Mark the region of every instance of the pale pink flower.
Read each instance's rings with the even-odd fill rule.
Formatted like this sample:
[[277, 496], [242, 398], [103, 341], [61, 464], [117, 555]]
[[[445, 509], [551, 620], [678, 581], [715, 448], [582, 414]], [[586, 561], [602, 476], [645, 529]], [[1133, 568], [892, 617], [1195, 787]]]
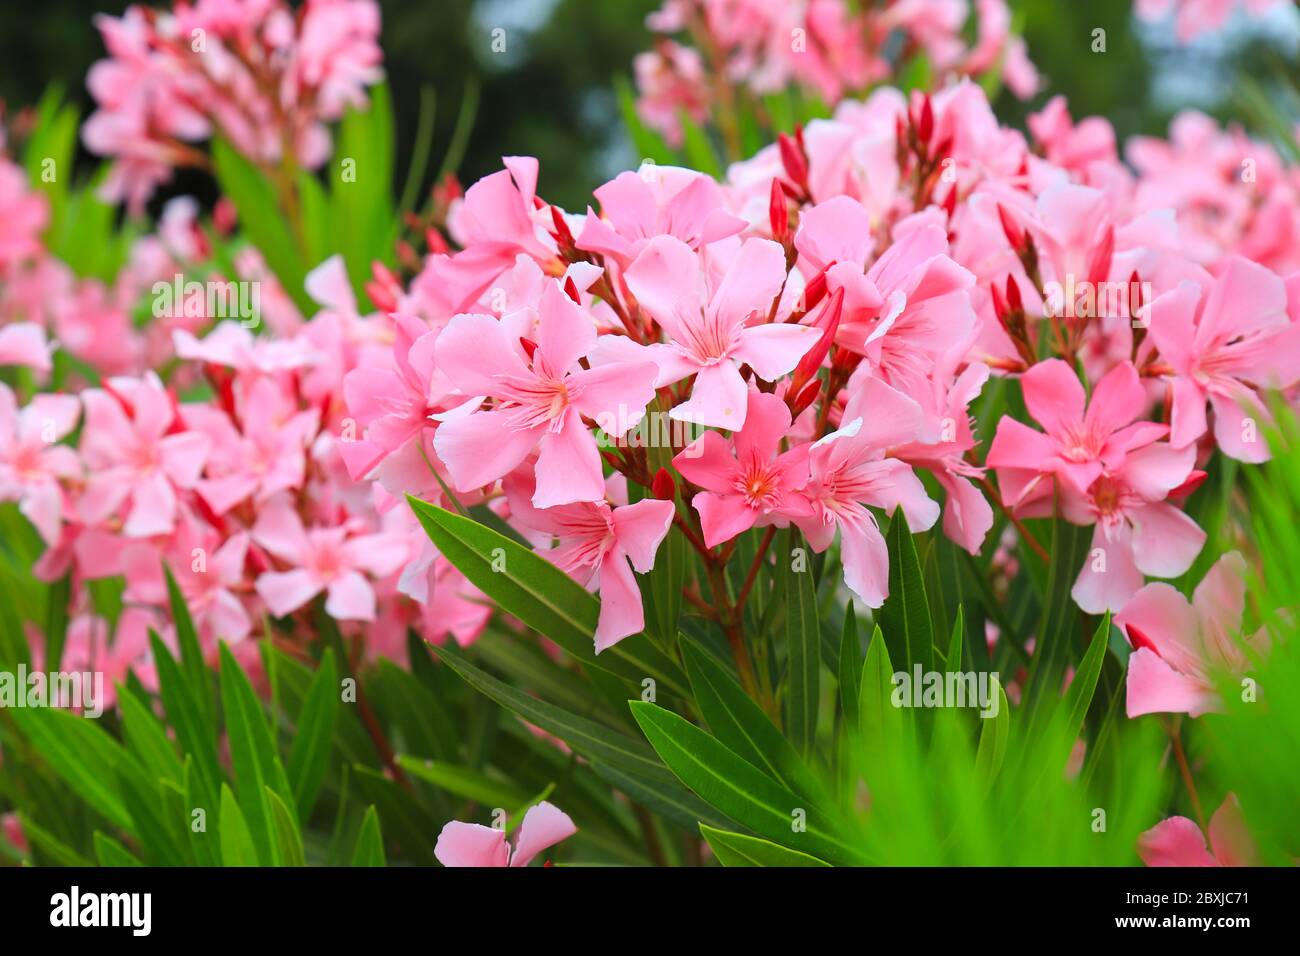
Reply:
[[85, 414], [80, 454], [90, 476], [78, 505], [83, 521], [99, 525], [125, 508], [126, 516], [121, 531], [130, 538], [172, 533], [177, 516], [179, 491], [195, 487], [212, 444], [206, 435], [184, 430], [175, 401], [152, 375], [140, 380], [115, 379], [105, 387], [82, 392]]
[[1172, 394], [1171, 443], [1178, 448], [1193, 443], [1207, 431], [1206, 399], [1214, 410], [1214, 434], [1217, 445], [1229, 458], [1258, 463], [1270, 457], [1263, 426], [1272, 420], [1257, 390], [1290, 387], [1300, 380], [1300, 324], [1288, 319], [1286, 291], [1283, 280], [1261, 265], [1234, 256], [1217, 277], [1203, 286], [1186, 280], [1151, 303], [1150, 334], [1163, 361], [1173, 370], [1169, 381]]
[[469, 491], [498, 480], [537, 449], [537, 487], [532, 501], [537, 508], [603, 498], [604, 486], [598, 445], [583, 417], [598, 420], [609, 431], [621, 434], [638, 422], [652, 398], [656, 369], [652, 362], [584, 368], [578, 362], [596, 346], [597, 332], [591, 317], [550, 281], [536, 310], [526, 309], [498, 320], [486, 315], [463, 314], [454, 317], [435, 342], [435, 363], [465, 396], [490, 396], [496, 400], [491, 408], [444, 420], [434, 435], [434, 447], [455, 480], [456, 490]]
[[645, 574], [653, 569], [656, 551], [669, 530], [675, 510], [672, 501], [649, 499], [614, 507], [605, 501], [583, 502], [539, 509], [531, 505], [532, 491], [530, 477], [517, 473], [505, 482], [511, 506], [511, 519], [523, 527], [542, 532], [556, 541], [555, 547], [538, 549], [540, 554], [588, 589], [600, 594], [600, 612], [594, 639], [597, 653], [644, 629], [643, 601], [633, 571]]
[[1180, 816], [1168, 818], [1142, 834], [1138, 839], [1137, 852], [1148, 867], [1235, 867], [1259, 865], [1259, 852], [1247, 826], [1237, 797], [1230, 792], [1211, 819], [1208, 832], [1209, 844], [1207, 849], [1206, 836], [1193, 820]]
[[375, 592], [367, 575], [382, 577], [394, 572], [409, 559], [409, 545], [401, 536], [385, 534], [354, 534], [348, 525], [305, 528], [297, 512], [284, 501], [270, 503], [262, 510], [252, 531], [253, 542], [291, 567], [288, 571], [268, 571], [258, 577], [255, 587], [274, 617], [283, 617], [303, 606], [322, 592], [327, 592], [325, 610], [334, 619], [373, 621], [376, 614]]
[[781, 441], [791, 428], [791, 415], [784, 401], [776, 396], [752, 390], [747, 395], [748, 409], [744, 427], [732, 434], [729, 441], [716, 431], [707, 431], [673, 458], [673, 465], [683, 477], [702, 489], [691, 501], [700, 518], [706, 546], [712, 548], [756, 526], [786, 525], [791, 518], [810, 516], [812, 510], [800, 491], [808, 481], [808, 444], [781, 453]]
[[722, 258], [721, 243], [697, 253], [674, 236], [662, 235], [651, 240], [626, 272], [626, 283], [643, 309], [656, 321], [672, 341], [646, 347], [639, 353], [652, 358], [659, 368], [657, 388], [695, 375], [689, 400], [670, 409], [670, 417], [696, 424], [738, 430], [746, 425], [747, 386], [738, 366], [748, 365], [758, 378], [771, 382], [790, 372], [819, 339], [817, 329], [797, 324], [766, 321], [786, 281], [785, 254], [776, 242], [756, 238], [745, 240], [729, 262]]
[[919, 404], [877, 378], [866, 378], [852, 391], [844, 411], [841, 427], [813, 444], [807, 453], [810, 477], [802, 492], [813, 508], [812, 515], [794, 518], [815, 551], [823, 551], [832, 543], [836, 529], [840, 530], [845, 582], [869, 607], [880, 608], [888, 594], [889, 559], [885, 541], [869, 507], [878, 508], [903, 520], [896, 510], [900, 508], [912, 533], [929, 529], [939, 517], [939, 506], [928, 495], [909, 464], [888, 454], [890, 448], [915, 442], [922, 428], [923, 414]]
[[36, 255], [42, 250], [40, 234], [48, 222], [48, 204], [43, 194], [28, 190], [25, 173], [21, 167], [0, 156], [0, 275], [12, 264]]
[[528, 809], [521, 823], [513, 845], [508, 841], [505, 829], [455, 821], [447, 823], [440, 833], [435, 848], [435, 856], [445, 867], [525, 867], [540, 853], [576, 833], [577, 828], [566, 814], [548, 802], [543, 801]]
[[21, 322], [0, 327], [0, 366], [25, 366], [41, 372], [47, 372], [52, 368], [51, 347], [46, 338], [45, 331], [40, 325], [28, 322]]
[[611, 257], [623, 267], [630, 263], [654, 236], [672, 235], [694, 249], [741, 232], [747, 223], [726, 210], [727, 197], [722, 188], [710, 177], [692, 170], [646, 163], [636, 173], [624, 172], [594, 191], [602, 209], [599, 217], [589, 208], [576, 243], [577, 248]]
[[[1138, 591], [1115, 617], [1115, 625], [1127, 635], [1134, 649], [1129, 659], [1127, 677], [1127, 713], [1131, 718], [1149, 713], [1186, 713], [1193, 717], [1221, 708], [1214, 680], [1246, 671], [1251, 663], [1239, 642], [1245, 603], [1246, 563], [1238, 551], [1223, 554], [1196, 588], [1191, 603], [1171, 585], [1160, 582], [1149, 584]], [[1246, 637], [1246, 645], [1262, 649], [1266, 639], [1264, 631]]]
[[74, 448], [57, 443], [72, 431], [79, 417], [80, 404], [74, 395], [37, 394], [26, 407], [19, 410], [13, 392], [7, 385], [0, 383], [0, 501], [18, 501], [20, 511], [35, 527], [47, 544], [54, 546], [60, 539], [66, 504], [66, 496], [61, 483], [80, 477], [80, 464]]

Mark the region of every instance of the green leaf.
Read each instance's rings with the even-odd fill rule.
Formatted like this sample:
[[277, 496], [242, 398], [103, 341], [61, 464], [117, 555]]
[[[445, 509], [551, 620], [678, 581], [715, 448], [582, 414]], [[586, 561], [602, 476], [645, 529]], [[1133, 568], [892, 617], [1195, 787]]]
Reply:
[[1098, 626], [1088, 648], [1073, 677], [1066, 692], [1064, 701], [1065, 723], [1064, 730], [1071, 744], [1080, 732], [1093, 698], [1106, 653], [1111, 626], [1111, 618], [1108, 610]]
[[560, 738], [581, 754], [636, 773], [662, 773], [662, 766], [643, 742], [591, 720], [570, 713], [513, 688], [471, 664], [463, 656], [449, 647], [433, 648], [444, 663], [475, 689], [527, 721]]
[[269, 787], [264, 788], [266, 800], [271, 810], [272, 828], [280, 865], [291, 867], [302, 867], [306, 865], [301, 834], [293, 812], [285, 800]]
[[144, 865], [137, 857], [132, 854], [117, 840], [97, 830], [93, 835], [93, 841], [97, 860], [102, 867], [140, 867]]
[[662, 689], [682, 696], [686, 691], [686, 680], [676, 665], [641, 636], [627, 638], [597, 656], [593, 639], [600, 603], [568, 575], [526, 547], [470, 519], [407, 496], [413, 511], [440, 552], [503, 610], [549, 638], [587, 666], [607, 670], [639, 685], [647, 676], [654, 679]]
[[926, 672], [933, 670], [933, 653], [934, 635], [928, 600], [926, 595], [922, 570], [913, 538], [901, 509], [895, 512], [890, 522], [888, 539], [889, 561], [889, 595], [879, 613], [879, 621], [889, 647], [890, 657], [899, 662], [902, 669], [910, 673], [918, 661]]
[[128, 747], [153, 777], [170, 781], [179, 786], [183, 784], [183, 766], [162, 724], [138, 697], [119, 685], [117, 698], [122, 717], [124, 736]]
[[828, 863], [807, 854], [784, 847], [764, 839], [714, 828], [701, 824], [699, 829], [720, 862], [727, 867], [829, 867]]
[[[679, 716], [650, 703], [635, 701], [630, 703], [634, 716], [656, 751], [677, 777], [701, 798], [738, 823], [782, 845], [840, 864], [855, 864], [865, 862], [862, 853], [843, 839], [821, 812], [761, 772], [710, 735]], [[803, 829], [795, 829], [802, 818]]]
[[1034, 653], [1031, 662], [1025, 697], [1027, 706], [1032, 712], [1045, 692], [1055, 695], [1061, 686], [1066, 666], [1071, 654], [1072, 638], [1078, 631], [1077, 623], [1081, 614], [1069, 592], [1086, 557], [1092, 533], [1092, 528], [1077, 526], [1058, 518], [1054, 520], [1048, 574]]
[[132, 830], [132, 818], [114, 784], [118, 778], [116, 768], [129, 760], [119, 743], [95, 722], [58, 708], [12, 708], [7, 711], [23, 734], [51, 767], [71, 788], [76, 795], [107, 820], [123, 830]]
[[279, 862], [274, 840], [271, 809], [265, 795], [265, 788], [270, 786], [288, 800], [294, 799], [285, 774], [279, 762], [263, 710], [250, 683], [224, 642], [220, 652], [220, 685], [235, 784], [242, 809], [247, 812], [246, 820], [261, 859], [269, 866]]
[[[219, 808], [204, 805], [196, 770], [193, 756], [187, 753], [184, 770], [184, 783], [183, 787], [184, 805], [188, 809], [189, 817], [185, 822], [189, 833], [188, 837], [192, 853], [198, 865], [208, 867], [219, 866], [221, 858], [219, 839], [214, 839], [208, 827], [208, 822]], [[196, 829], [195, 811], [202, 811], [203, 829]]]
[[649, 160], [660, 165], [677, 165], [681, 162], [678, 152], [669, 147], [661, 135], [647, 127], [641, 120], [636, 107], [636, 95], [626, 77], [620, 73], [614, 75], [612, 83], [617, 99], [621, 115], [635, 149], [643, 160]]
[[212, 144], [213, 167], [221, 192], [231, 200], [238, 211], [241, 230], [261, 253], [287, 293], [304, 314], [312, 314], [313, 304], [306, 293], [304, 285], [307, 268], [283, 210], [275, 187], [257, 168], [221, 138], [215, 138]]
[[259, 863], [258, 855], [247, 823], [233, 793], [224, 782], [221, 786], [219, 827], [222, 858], [222, 865], [228, 867], [256, 867]]
[[[811, 753], [815, 743], [819, 704], [820, 648], [821, 636], [815, 588], [808, 546], [792, 527], [788, 537], [790, 559], [777, 562], [784, 576], [784, 591], [786, 598], [785, 631], [788, 659], [786, 690], [787, 731], [796, 748], [804, 754]], [[802, 571], [794, 568], [796, 552], [802, 556]]]
[[169, 605], [179, 645], [181, 669], [189, 684], [191, 694], [203, 718], [211, 725], [215, 720], [215, 705], [211, 676], [197, 638], [197, 634], [187, 604], [169, 567], [164, 563], [163, 569], [166, 581]]
[[859, 702], [861, 675], [861, 657], [858, 640], [856, 617], [853, 603], [850, 601], [847, 607], [843, 625], [840, 650], [839, 679], [842, 709], [847, 720], [855, 721], [859, 713]]
[[590, 766], [600, 778], [655, 814], [693, 833], [702, 821], [724, 827], [734, 825], [730, 820], [683, 786], [671, 773], [664, 771], [662, 777], [655, 775], [634, 775], [598, 760], [591, 760]]
[[287, 773], [299, 818], [305, 821], [309, 818], [327, 769], [340, 699], [340, 690], [333, 650], [327, 647], [309, 687], [299, 716], [291, 749]]
[[888, 741], [895, 741], [904, 730], [903, 716], [892, 702], [894, 672], [889, 650], [880, 626], [876, 625], [864, 660], [860, 685], [859, 714], [859, 729], [867, 755], [878, 756], [888, 750]]
[[724, 669], [691, 641], [683, 639], [681, 646], [684, 660], [698, 706], [714, 737], [752, 765], [792, 791], [818, 803], [824, 803], [824, 794], [811, 772], [789, 741], [774, 725], [762, 710]]
[[998, 703], [998, 714], [994, 717], [983, 718], [976, 758], [977, 773], [987, 781], [991, 782], [1001, 768], [1006, 752], [1009, 735], [1010, 717], [1008, 700], [1000, 681], [995, 676], [989, 675], [995, 686]]
[[386, 863], [379, 817], [375, 806], [371, 805], [365, 812], [351, 860], [351, 867], [384, 867]]
[[175, 660], [156, 633], [150, 630], [150, 640], [153, 659], [158, 672], [162, 700], [169, 722], [174, 729], [182, 751], [193, 758], [197, 784], [195, 796], [214, 806], [223, 778], [218, 762], [213, 723], [204, 719], [192, 693]]
[[397, 764], [412, 775], [452, 794], [489, 807], [501, 807], [513, 813], [528, 801], [529, 796], [515, 788], [510, 782], [496, 779], [470, 768], [431, 760], [425, 760], [404, 755], [396, 758]]

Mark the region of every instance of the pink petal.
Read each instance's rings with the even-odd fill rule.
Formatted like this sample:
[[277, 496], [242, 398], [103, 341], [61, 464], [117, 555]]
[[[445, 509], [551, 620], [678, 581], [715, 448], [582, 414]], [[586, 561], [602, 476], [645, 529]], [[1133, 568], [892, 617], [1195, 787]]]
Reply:
[[510, 342], [500, 322], [489, 316], [478, 314], [462, 314], [453, 317], [438, 337], [434, 347], [437, 366], [464, 395], [500, 395], [502, 376], [529, 379], [532, 375], [519, 356], [516, 343]]
[[613, 509], [612, 515], [617, 543], [627, 554], [635, 570], [643, 574], [652, 570], [657, 550], [669, 530], [675, 511], [673, 502], [653, 499], [646, 499], [635, 503]]
[[740, 494], [721, 495], [710, 492], [701, 492], [692, 499], [692, 504], [699, 514], [706, 546], [710, 548], [729, 540], [754, 526], [760, 513], [747, 505]]
[[1214, 429], [1215, 439], [1220, 449], [1229, 457], [1248, 463], [1260, 463], [1270, 459], [1270, 451], [1266, 436], [1266, 432], [1270, 419], [1255, 400], [1249, 410], [1243, 408], [1239, 401], [1211, 391], [1209, 400], [1215, 412]]
[[1124, 526], [1118, 527], [1109, 541], [1100, 523], [1095, 527], [1090, 549], [1070, 594], [1082, 610], [1090, 614], [1100, 614], [1107, 610], [1118, 612], [1124, 605], [1143, 585], [1143, 577], [1134, 562], [1132, 542], [1128, 528]]
[[597, 331], [591, 315], [574, 302], [560, 287], [556, 281], [549, 281], [544, 287], [538, 307], [539, 314], [537, 352], [553, 376], [563, 377], [596, 345]]
[[541, 438], [543, 428], [519, 429], [510, 424], [509, 412], [490, 410], [443, 422], [436, 430], [433, 441], [438, 457], [446, 466], [458, 491], [468, 492], [492, 483], [518, 466], [536, 446]]
[[323, 582], [314, 574], [306, 570], [298, 569], [287, 572], [266, 572], [259, 576], [255, 585], [256, 590], [274, 617], [283, 617], [295, 611], [309, 602], [323, 590]]
[[674, 339], [680, 342], [688, 340], [688, 330], [702, 322], [702, 305], [698, 257], [688, 246], [675, 237], [661, 234], [650, 240], [625, 273], [625, 281], [641, 307]]
[[689, 401], [670, 409], [670, 418], [700, 425], [738, 430], [744, 427], [748, 405], [746, 384], [735, 365], [730, 361], [725, 360], [717, 364], [701, 368], [696, 376]]
[[365, 577], [356, 571], [345, 571], [328, 584], [325, 609], [330, 616], [337, 620], [356, 620], [373, 621], [375, 617], [375, 595], [372, 587]]
[[1201, 652], [1197, 644], [1198, 626], [1197, 618], [1186, 598], [1173, 586], [1161, 581], [1143, 586], [1114, 618], [1114, 624], [1130, 641], [1136, 649], [1141, 647], [1144, 640], [1153, 645], [1150, 649], [1176, 669], [1184, 673], [1192, 673], [1200, 664]]
[[1235, 867], [1256, 866], [1260, 865], [1258, 850], [1248, 828], [1237, 797], [1230, 792], [1212, 817], [1209, 826], [1210, 845], [1217, 861], [1224, 866]]
[[1220, 865], [1206, 849], [1204, 837], [1195, 823], [1186, 817], [1179, 816], [1166, 819], [1141, 835], [1138, 841], [1138, 854], [1148, 867], [1199, 867]]
[[595, 501], [603, 499], [605, 489], [600, 457], [595, 438], [582, 422], [576, 409], [570, 408], [566, 411], [563, 426], [557, 431], [543, 430], [536, 467], [537, 486], [533, 498], [534, 507], [545, 508], [581, 501]]
[[519, 828], [516, 845], [510, 860], [510, 867], [524, 867], [544, 850], [575, 834], [577, 830], [569, 816], [548, 802], [544, 801], [528, 809]]
[[1146, 648], [1139, 648], [1130, 655], [1126, 683], [1126, 713], [1131, 718], [1153, 713], [1182, 713], [1198, 716], [1217, 707], [1217, 700], [1211, 691], [1199, 681], [1176, 670], [1156, 653]]
[[888, 595], [889, 563], [887, 544], [869, 513], [865, 513], [849, 520], [842, 516], [840, 521], [842, 558], [845, 584], [870, 608], [880, 608]]
[[724, 327], [734, 327], [756, 315], [766, 316], [786, 280], [785, 253], [780, 245], [768, 239], [752, 238], [744, 241], [735, 260], [731, 265], [709, 304], [709, 314]]
[[505, 867], [509, 865], [510, 853], [504, 830], [457, 821], [453, 821], [446, 824], [440, 833], [434, 849], [436, 859], [445, 867]]
[[1136, 370], [1131, 362], [1126, 361], [1117, 365], [1098, 382], [1091, 395], [1085, 418], [1086, 425], [1096, 434], [1110, 434], [1128, 424], [1140, 415], [1147, 403], [1146, 394], [1141, 384]]
[[626, 637], [639, 633], [644, 627], [644, 615], [641, 593], [625, 556], [616, 546], [601, 564], [599, 576], [600, 611], [594, 638], [595, 650], [599, 653]]
[[705, 432], [675, 456], [671, 463], [687, 480], [703, 489], [716, 492], [724, 492], [731, 489], [737, 466], [728, 442], [720, 433], [710, 430]]
[[1085, 393], [1076, 373], [1068, 364], [1059, 359], [1049, 359], [1034, 366], [1023, 375], [1021, 380], [1025, 403], [1031, 415], [1053, 436], [1063, 435], [1084, 420]]
[[800, 360], [817, 342], [820, 332], [813, 327], [789, 323], [770, 323], [744, 328], [731, 355], [738, 361], [748, 364], [760, 378], [766, 381], [774, 381], [793, 370]]
[[273, 555], [290, 564], [299, 565], [306, 564], [310, 555], [311, 547], [297, 511], [281, 501], [263, 508], [251, 533], [253, 541]]
[[1189, 516], [1175, 507], [1166, 503], [1154, 503], [1146, 506], [1133, 515], [1133, 556], [1137, 567], [1145, 574], [1165, 578], [1175, 577], [1186, 572], [1205, 543], [1206, 534]]
[[575, 394], [574, 405], [582, 415], [592, 419], [609, 434], [619, 437], [638, 424], [643, 417], [646, 407], [654, 398], [659, 369], [653, 362], [644, 361], [634, 364], [617, 364], [576, 371], [567, 379]]

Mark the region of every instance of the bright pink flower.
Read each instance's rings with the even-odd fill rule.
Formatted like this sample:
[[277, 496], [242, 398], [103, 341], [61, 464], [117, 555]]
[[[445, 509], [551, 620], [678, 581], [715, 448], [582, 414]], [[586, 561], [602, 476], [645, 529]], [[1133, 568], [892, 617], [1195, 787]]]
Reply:
[[454, 821], [447, 823], [440, 833], [435, 848], [435, 856], [445, 867], [526, 867], [538, 854], [576, 833], [577, 829], [569, 816], [545, 800], [528, 809], [525, 814], [513, 846], [509, 843], [504, 829]]
[[1179, 448], [1194, 442], [1207, 430], [1206, 399], [1215, 411], [1214, 434], [1219, 448], [1231, 458], [1256, 463], [1269, 458], [1268, 442], [1260, 427], [1272, 420], [1256, 389], [1289, 387], [1300, 380], [1300, 324], [1289, 321], [1284, 281], [1264, 267], [1235, 256], [1206, 290], [1190, 280], [1156, 298], [1151, 306], [1150, 333], [1163, 361], [1172, 368], [1171, 443]]
[[460, 312], [471, 308], [502, 273], [514, 265], [516, 256], [522, 252], [541, 263], [558, 262], [555, 244], [546, 230], [550, 225], [549, 213], [544, 224], [539, 218], [535, 202], [539, 162], [534, 157], [503, 157], [505, 169], [480, 180], [466, 191], [463, 201], [453, 213], [450, 223], [453, 232], [464, 248], [453, 256], [439, 255], [429, 261], [427, 268], [440, 287], [439, 296], [450, 302], [452, 311]]
[[[1149, 583], [1133, 596], [1114, 619], [1117, 627], [1127, 635], [1134, 649], [1129, 659], [1127, 677], [1127, 711], [1130, 718], [1149, 713], [1186, 713], [1193, 717], [1220, 707], [1214, 679], [1247, 671], [1250, 663], [1239, 642], [1245, 601], [1245, 560], [1236, 551], [1222, 555], [1197, 587], [1191, 603], [1169, 583]], [[1246, 638], [1248, 644], [1261, 648], [1266, 640], [1263, 630]]]
[[656, 369], [652, 363], [618, 364], [586, 369], [578, 362], [596, 346], [597, 332], [590, 316], [563, 293], [557, 283], [549, 281], [536, 310], [526, 309], [498, 320], [486, 315], [461, 314], [452, 319], [435, 344], [436, 364], [465, 396], [489, 396], [496, 400], [491, 408], [447, 419], [437, 429], [433, 445], [462, 492], [488, 485], [512, 470], [535, 449], [539, 451], [534, 505], [539, 508], [604, 498], [604, 484], [597, 442], [583, 416], [600, 422], [612, 434], [622, 434], [639, 421], [652, 398]]
[[0, 382], [0, 501], [18, 501], [20, 511], [35, 527], [47, 544], [53, 546], [59, 542], [64, 517], [66, 497], [60, 482], [79, 478], [81, 470], [76, 452], [69, 446], [57, 443], [74, 429], [80, 412], [80, 404], [74, 395], [37, 394], [25, 408], [18, 410], [13, 391], [6, 385]]
[[746, 425], [747, 386], [738, 366], [747, 364], [759, 378], [771, 382], [790, 372], [818, 339], [817, 329], [796, 324], [766, 321], [786, 281], [784, 250], [772, 240], [745, 239], [731, 262], [721, 261], [719, 244], [697, 253], [673, 235], [653, 237], [626, 272], [626, 283], [641, 306], [671, 338], [669, 343], [649, 346], [641, 353], [652, 357], [660, 369], [656, 386], [665, 386], [695, 375], [690, 400], [671, 408], [670, 417], [702, 425], [738, 430]]
[[1201, 867], [1212, 866], [1235, 867], [1260, 865], [1258, 849], [1248, 829], [1237, 797], [1231, 792], [1210, 820], [1208, 850], [1205, 836], [1194, 821], [1180, 816], [1168, 818], [1139, 836], [1137, 852], [1148, 867]]
[[1084, 494], [1103, 472], [1118, 469], [1129, 453], [1157, 441], [1167, 433], [1167, 426], [1137, 420], [1148, 403], [1135, 368], [1128, 361], [1115, 367], [1096, 386], [1089, 402], [1077, 375], [1062, 359], [1049, 359], [1030, 368], [1020, 380], [1028, 413], [1045, 428], [1045, 434], [1007, 416], [1001, 418], [985, 464], [997, 470], [1006, 503], [1016, 505], [1036, 491], [1040, 479], [1054, 475], [1077, 493]]
[[707, 431], [673, 458], [673, 466], [689, 481], [703, 489], [691, 501], [699, 514], [706, 546], [714, 547], [756, 526], [784, 525], [792, 518], [810, 516], [811, 508], [800, 492], [808, 480], [808, 444], [781, 453], [780, 443], [791, 427], [791, 415], [784, 401], [772, 394], [749, 391], [745, 426], [731, 435], [730, 442], [716, 431]]
[[841, 427], [813, 444], [808, 453], [810, 479], [801, 492], [812, 504], [813, 514], [795, 519], [815, 551], [823, 551], [832, 543], [837, 527], [840, 531], [845, 580], [850, 589], [872, 608], [880, 608], [888, 594], [889, 555], [871, 506], [892, 514], [901, 508], [913, 533], [930, 528], [939, 517], [939, 506], [928, 495], [909, 464], [888, 454], [890, 448], [914, 443], [922, 428], [923, 416], [919, 404], [878, 379], [868, 377], [853, 391], [845, 407]]
[[[115, 706], [117, 701], [117, 684], [125, 683], [129, 674], [134, 673], [148, 690], [156, 690], [158, 685], [152, 657], [149, 630], [162, 632], [161, 620], [153, 610], [136, 607], [123, 608], [114, 629], [105, 618], [92, 614], [78, 614], [69, 623], [59, 667], [65, 672], [102, 672], [102, 698], [91, 702], [107, 711]], [[171, 646], [170, 629], [163, 633], [165, 643]]]
[[376, 611], [375, 593], [366, 574], [382, 577], [394, 572], [408, 560], [408, 543], [399, 536], [384, 534], [353, 534], [347, 525], [305, 529], [296, 511], [284, 502], [273, 502], [262, 510], [252, 531], [252, 541], [294, 569], [282, 572], [268, 571], [258, 577], [255, 588], [275, 617], [283, 617], [303, 606], [323, 591], [328, 593], [324, 610], [337, 620], [374, 620]]
[[979, 363], [968, 366], [954, 381], [940, 370], [936, 378], [942, 385], [943, 393], [939, 400], [940, 417], [937, 442], [914, 441], [892, 448], [891, 455], [913, 466], [928, 469], [946, 492], [943, 527], [946, 535], [973, 555], [977, 555], [994, 520], [991, 506], [970, 479], [983, 477], [983, 470], [967, 461], [966, 455], [978, 445], [973, 433], [968, 407], [988, 380], [989, 368]]
[[161, 560], [157, 548], [147, 544], [128, 548], [124, 558], [123, 572], [127, 580], [126, 599], [166, 607], [168, 599], [162, 568], [164, 559], [174, 576], [201, 638], [211, 648], [218, 639], [234, 644], [247, 637], [251, 629], [251, 621], [240, 595], [245, 589], [245, 568], [249, 539], [247, 532], [237, 532], [223, 542], [221, 536], [192, 517], [179, 523], [176, 535]]
[[206, 464], [206, 477], [197, 482], [196, 489], [216, 515], [222, 515], [249, 498], [260, 504], [281, 491], [300, 488], [304, 480], [307, 448], [319, 430], [319, 416], [316, 410], [297, 411], [297, 406], [288, 400], [272, 380], [261, 377], [250, 386], [245, 399], [241, 433], [224, 413], [212, 408], [187, 414], [193, 429], [205, 433], [212, 441], [212, 449]]
[[82, 432], [81, 456], [90, 476], [78, 506], [83, 520], [91, 524], [103, 523], [125, 506], [127, 514], [121, 531], [130, 538], [172, 533], [178, 511], [177, 491], [195, 487], [212, 444], [208, 436], [183, 429], [173, 399], [153, 375], [139, 380], [113, 379], [110, 390], [90, 389], [81, 394], [85, 407], [85, 425]]
[[694, 249], [738, 233], [745, 228], [746, 222], [727, 211], [725, 192], [711, 177], [692, 170], [646, 163], [635, 173], [626, 171], [594, 191], [601, 205], [601, 216], [589, 209], [576, 243], [578, 248], [608, 256], [624, 267], [641, 252], [649, 240], [658, 235], [672, 235]]
[[382, 460], [401, 449], [423, 431], [435, 427], [430, 415], [442, 410], [442, 400], [451, 387], [446, 377], [435, 371], [434, 350], [438, 334], [413, 316], [395, 315], [396, 335], [391, 363], [386, 367], [361, 367], [348, 372], [343, 384], [349, 412], [365, 435], [340, 442], [340, 450], [352, 478], [358, 479], [368, 476]]
[[10, 265], [39, 253], [42, 248], [40, 234], [48, 222], [48, 205], [43, 193], [28, 190], [25, 171], [19, 166], [0, 156], [0, 273], [4, 272]]
[[531, 482], [524, 476], [507, 478], [506, 488], [511, 504], [511, 519], [524, 527], [540, 531], [556, 539], [556, 546], [538, 552], [589, 590], [600, 592], [600, 614], [594, 637], [597, 653], [644, 629], [643, 603], [633, 570], [643, 574], [653, 569], [656, 551], [669, 530], [674, 512], [674, 503], [651, 498], [613, 508], [605, 501], [573, 503], [539, 510], [531, 505]]

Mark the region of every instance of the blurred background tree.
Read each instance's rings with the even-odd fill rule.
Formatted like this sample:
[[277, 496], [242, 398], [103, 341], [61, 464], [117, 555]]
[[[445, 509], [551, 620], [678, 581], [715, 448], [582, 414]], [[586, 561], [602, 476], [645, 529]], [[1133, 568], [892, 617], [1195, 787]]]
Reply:
[[[459, 173], [466, 184], [498, 168], [502, 154], [530, 154], [540, 157], [545, 197], [577, 211], [584, 208], [593, 186], [639, 161], [622, 129], [611, 86], [614, 73], [630, 74], [632, 57], [650, 44], [644, 16], [660, 4], [651, 0], [380, 0], [384, 20], [382, 41], [398, 119], [398, 162], [412, 154], [424, 85], [437, 94], [432, 171], [451, 141], [467, 88], [479, 90], [475, 120]], [[1113, 122], [1121, 139], [1135, 133], [1164, 133], [1172, 113], [1193, 105], [1222, 118], [1243, 118], [1254, 132], [1295, 146], [1294, 125], [1299, 118], [1297, 51], [1300, 46], [1300, 15], [1287, 5], [1258, 22], [1236, 18], [1226, 29], [1179, 48], [1168, 26], [1140, 24], [1132, 16], [1132, 0], [1012, 0], [1017, 26], [1025, 34], [1031, 57], [1048, 80], [1045, 90], [1026, 105], [1003, 92], [997, 104], [1001, 116], [1015, 124], [1057, 92], [1067, 96], [1074, 117], [1101, 113]], [[38, 7], [8, 7], [0, 37], [0, 94], [11, 112], [36, 102], [50, 83], [58, 84], [86, 113], [92, 107], [84, 83], [88, 66], [103, 55], [102, 41], [91, 20], [97, 12], [120, 14], [128, 4], [119, 0], [42, 0]], [[200, 175], [183, 175], [155, 199], [155, 207], [172, 194], [193, 193], [210, 201], [212, 185]], [[1104, 31], [1105, 53], [1093, 52], [1098, 29]]]

